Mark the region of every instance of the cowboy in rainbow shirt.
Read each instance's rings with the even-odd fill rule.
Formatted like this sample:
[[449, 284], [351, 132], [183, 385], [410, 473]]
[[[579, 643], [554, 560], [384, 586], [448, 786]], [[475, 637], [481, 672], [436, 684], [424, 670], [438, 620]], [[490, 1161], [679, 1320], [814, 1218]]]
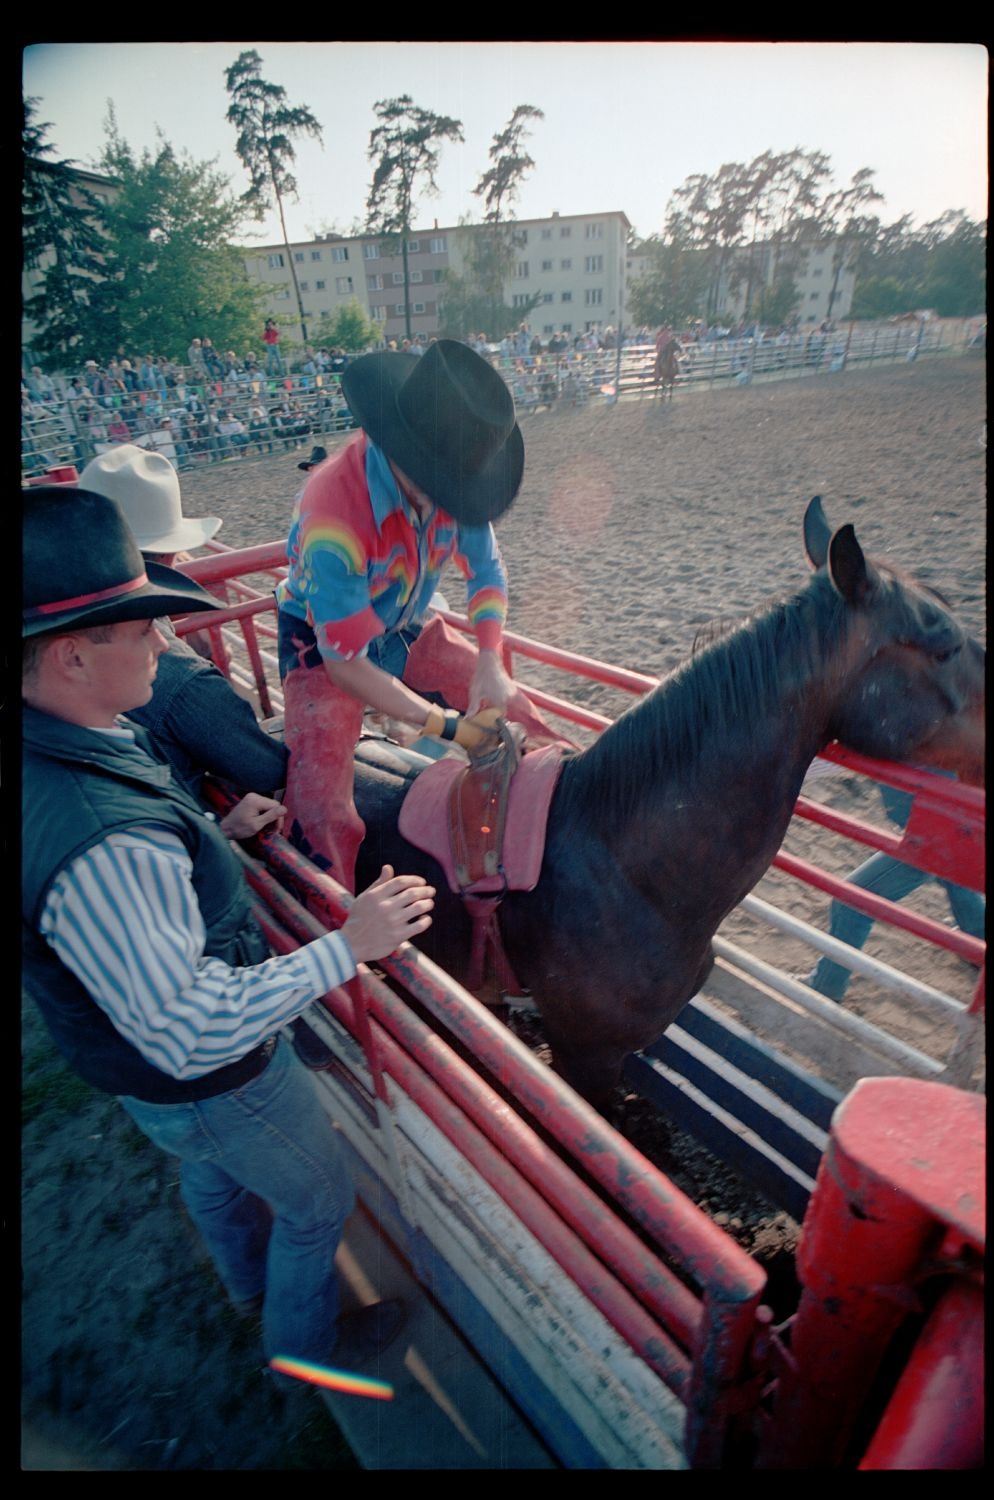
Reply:
[[[314, 468], [297, 502], [288, 545], [289, 574], [277, 590], [286, 741], [290, 754], [286, 799], [300, 845], [350, 890], [364, 828], [352, 800], [353, 756], [366, 706], [427, 734], [468, 744], [475, 737], [460, 718], [491, 706], [523, 726], [532, 742], [556, 738], [504, 670], [500, 650], [507, 605], [506, 577], [491, 522], [511, 506], [523, 478], [524, 446], [507, 386], [488, 362], [459, 342], [438, 339], [421, 358], [383, 350], [355, 361], [342, 374], [342, 389], [361, 430], [339, 453]], [[451, 559], [466, 579], [466, 605], [477, 648], [437, 616], [426, 620], [440, 574]]]

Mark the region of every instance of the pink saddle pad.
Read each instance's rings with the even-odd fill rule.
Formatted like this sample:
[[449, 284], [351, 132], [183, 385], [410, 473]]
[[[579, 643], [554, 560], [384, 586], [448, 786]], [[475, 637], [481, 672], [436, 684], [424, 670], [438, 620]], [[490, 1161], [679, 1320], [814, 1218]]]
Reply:
[[[474, 893], [508, 890], [531, 890], [537, 884], [541, 870], [549, 808], [567, 746], [552, 745], [524, 754], [510, 782], [503, 848], [503, 873], [485, 877], [469, 887]], [[448, 807], [454, 785], [466, 770], [464, 761], [448, 758], [434, 762], [417, 776], [402, 805], [398, 826], [401, 835], [416, 847], [430, 854], [443, 866], [450, 889], [457, 894], [463, 889], [458, 882], [450, 839]]]

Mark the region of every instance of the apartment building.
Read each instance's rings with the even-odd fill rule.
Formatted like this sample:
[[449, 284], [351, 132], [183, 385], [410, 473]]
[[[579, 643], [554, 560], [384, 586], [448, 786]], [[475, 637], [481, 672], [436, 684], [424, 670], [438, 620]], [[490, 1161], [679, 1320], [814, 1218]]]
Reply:
[[[505, 293], [511, 305], [525, 309], [536, 294], [542, 299], [528, 319], [535, 330], [546, 335], [560, 329], [569, 334], [620, 323], [623, 316], [626, 282], [625, 247], [630, 225], [626, 215], [616, 212], [515, 221], [517, 260]], [[405, 337], [404, 260], [399, 244], [378, 236], [328, 237], [289, 246], [309, 328], [354, 298], [382, 328], [384, 338]], [[464, 274], [469, 246], [478, 226], [438, 227], [412, 232], [406, 247], [412, 333], [428, 336], [440, 332], [439, 303], [446, 269]], [[285, 245], [241, 250], [248, 277], [267, 288], [266, 313], [292, 330], [297, 311]]]
[[[593, 329], [618, 326], [624, 322], [627, 282], [626, 244], [632, 227], [624, 212], [613, 211], [583, 215], [560, 215], [557, 211], [547, 218], [515, 221], [516, 261], [504, 294], [510, 305], [526, 309], [535, 295], [541, 299], [527, 318], [533, 330], [544, 337], [558, 331], [573, 335]], [[454, 268], [461, 272], [475, 227], [464, 225], [452, 233]]]

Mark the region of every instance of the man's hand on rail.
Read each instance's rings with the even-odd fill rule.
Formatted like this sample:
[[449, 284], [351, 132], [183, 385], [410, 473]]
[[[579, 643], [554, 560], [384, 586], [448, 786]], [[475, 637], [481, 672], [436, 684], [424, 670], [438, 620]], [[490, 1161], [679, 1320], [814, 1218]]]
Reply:
[[272, 832], [282, 833], [288, 809], [284, 803], [257, 793], [249, 793], [231, 809], [219, 823], [220, 830], [229, 838], [235, 840], [246, 840], [267, 828]]

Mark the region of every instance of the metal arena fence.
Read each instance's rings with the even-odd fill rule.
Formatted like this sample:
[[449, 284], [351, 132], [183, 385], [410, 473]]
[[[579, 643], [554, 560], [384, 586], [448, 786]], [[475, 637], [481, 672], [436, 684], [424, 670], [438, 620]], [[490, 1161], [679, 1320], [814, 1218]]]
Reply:
[[[255, 376], [205, 382], [184, 379], [168, 390], [130, 392], [100, 397], [69, 398], [64, 390], [49, 399], [29, 401], [22, 410], [21, 460], [22, 478], [37, 478], [65, 464], [82, 468], [95, 454], [126, 440], [164, 453], [181, 472], [216, 463], [300, 449], [356, 426], [341, 393], [338, 374]], [[828, 334], [817, 330], [751, 338], [717, 338], [681, 344], [679, 391], [707, 391], [735, 384], [842, 373], [846, 369], [901, 362], [982, 347], [976, 321], [931, 319], [878, 324], [847, 324]], [[489, 356], [509, 386], [520, 417], [550, 410], [655, 398], [654, 344], [629, 342], [620, 350], [586, 350], [505, 357], [495, 347]]]

